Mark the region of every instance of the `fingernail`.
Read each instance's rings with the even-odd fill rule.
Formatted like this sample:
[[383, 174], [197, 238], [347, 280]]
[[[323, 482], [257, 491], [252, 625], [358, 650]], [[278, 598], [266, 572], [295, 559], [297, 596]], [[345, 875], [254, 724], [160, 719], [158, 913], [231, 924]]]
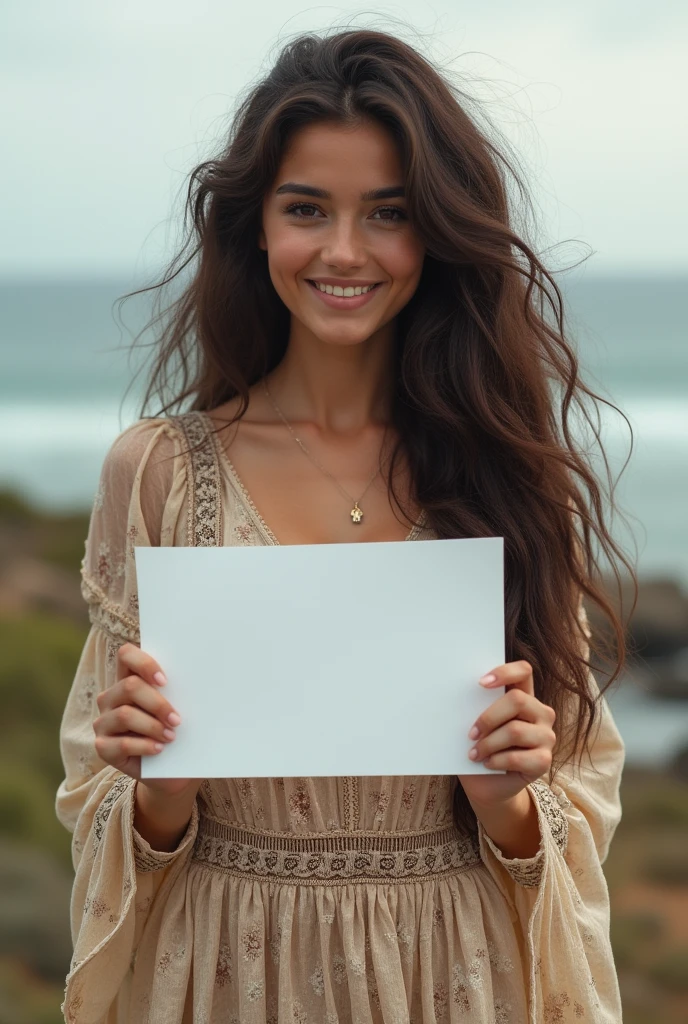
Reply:
[[173, 740], [175, 737], [175, 733], [173, 730], [169, 729], [164, 729], [163, 734], [164, 738], [168, 740]]
[[479, 679], [479, 683], [485, 685], [483, 684], [488, 684], [493, 682], [496, 680], [496, 676], [491, 673], [485, 675]]
[[167, 721], [174, 726], [178, 726], [181, 722], [181, 717], [175, 712], [173, 712], [168, 715]]
[[153, 678], [156, 683], [161, 686], [165, 685], [167, 681], [165, 675], [159, 671], [154, 674]]
[[154, 746], [155, 751], [158, 752], [162, 751], [164, 745], [162, 743], [156, 742]]
[[468, 755], [471, 760], [475, 760], [476, 759], [478, 755], [477, 748], [473, 747], [469, 752], [469, 755]]
[[477, 738], [479, 734], [479, 730], [477, 726], [473, 726], [468, 735], [470, 739], [475, 739]]

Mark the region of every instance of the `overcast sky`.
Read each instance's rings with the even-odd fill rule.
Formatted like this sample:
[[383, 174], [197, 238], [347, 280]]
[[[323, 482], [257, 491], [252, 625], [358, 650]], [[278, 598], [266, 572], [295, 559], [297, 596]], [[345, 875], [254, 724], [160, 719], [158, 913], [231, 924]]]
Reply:
[[[144, 275], [159, 267], [178, 234], [182, 206], [177, 194], [192, 166], [216, 152], [237, 97], [268, 66], [279, 45], [299, 31], [325, 29], [339, 23], [394, 30], [437, 62], [479, 78], [474, 91], [489, 99], [489, 113], [522, 155], [541, 214], [545, 241], [576, 238], [594, 249], [585, 274], [688, 272], [687, 216], [688, 144], [686, 137], [688, 6], [683, 0], [580, 0], [573, 3], [504, 0], [411, 2], [367, 7], [357, 3], [309, 6], [289, 0], [118, 0], [107, 4], [83, 0], [4, 0], [0, 17], [0, 96], [4, 157], [0, 164], [0, 276]], [[569, 245], [564, 256], [586, 251]]]

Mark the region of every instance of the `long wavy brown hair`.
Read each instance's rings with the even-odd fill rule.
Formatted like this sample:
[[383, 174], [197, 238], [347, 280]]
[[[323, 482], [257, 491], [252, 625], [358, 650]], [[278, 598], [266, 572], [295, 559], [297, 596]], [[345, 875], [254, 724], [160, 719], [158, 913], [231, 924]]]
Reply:
[[[156, 394], [162, 415], [183, 408], [207, 411], [240, 395], [238, 419], [247, 411], [249, 387], [280, 363], [289, 340], [290, 315], [271, 283], [266, 254], [257, 244], [263, 198], [273, 183], [288, 141], [303, 127], [320, 121], [350, 127], [370, 119], [388, 129], [402, 160], [410, 223], [427, 249], [418, 289], [397, 319], [392, 422], [399, 438], [389, 473], [389, 497], [401, 507], [391, 482], [402, 446], [410, 467], [416, 503], [439, 538], [504, 537], [506, 661], [525, 659], [533, 668], [536, 697], [556, 710], [558, 739], [550, 779], [566, 761], [582, 756], [600, 710], [591, 681], [591, 649], [613, 663], [603, 693], [620, 674], [626, 657], [625, 629], [601, 583], [600, 558], [610, 564], [622, 591], [616, 560], [624, 564], [638, 593], [636, 574], [606, 525], [610, 509], [574, 425], [574, 412], [593, 432], [611, 478], [590, 402], [606, 401], [581, 380], [576, 354], [566, 339], [564, 301], [554, 277], [513, 225], [530, 203], [522, 175], [470, 110], [473, 102], [413, 47], [386, 32], [358, 29], [300, 36], [283, 47], [270, 71], [239, 104], [223, 152], [197, 166], [190, 175], [185, 209], [190, 221], [184, 245], [158, 282], [122, 298], [164, 287], [191, 268], [180, 294], [146, 326], [161, 324], [141, 414]], [[612, 644], [586, 637], [578, 612], [580, 598], [594, 602], [611, 625]], [[475, 829], [475, 817], [460, 784], [453, 805], [457, 825]], [[571, 721], [573, 730], [564, 746], [564, 723]]]

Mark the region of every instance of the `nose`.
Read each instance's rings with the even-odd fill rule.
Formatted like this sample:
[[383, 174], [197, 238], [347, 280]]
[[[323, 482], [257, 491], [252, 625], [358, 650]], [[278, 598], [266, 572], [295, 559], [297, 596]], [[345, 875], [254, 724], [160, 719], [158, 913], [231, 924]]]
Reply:
[[367, 258], [362, 234], [357, 225], [354, 218], [340, 218], [332, 227], [328, 233], [321, 252], [322, 263], [342, 268], [351, 268], [365, 265]]

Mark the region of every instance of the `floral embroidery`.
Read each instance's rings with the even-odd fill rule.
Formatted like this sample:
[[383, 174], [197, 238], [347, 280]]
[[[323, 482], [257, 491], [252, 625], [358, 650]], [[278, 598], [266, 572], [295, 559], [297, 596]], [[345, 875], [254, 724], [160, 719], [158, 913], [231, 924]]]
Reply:
[[254, 798], [254, 788], [252, 780], [248, 778], [238, 778], [236, 782], [240, 803], [243, 810], [247, 810], [249, 809]]
[[483, 985], [483, 969], [487, 955], [487, 951], [481, 948], [476, 950], [475, 955], [468, 966], [468, 982], [469, 986], [475, 989], [482, 989]]
[[84, 914], [89, 913], [96, 918], [100, 918], [106, 913], [110, 911], [109, 905], [100, 897], [87, 897], [84, 906]]
[[340, 985], [344, 983], [347, 977], [346, 964], [344, 957], [336, 953], [332, 959], [332, 977], [336, 984]]
[[98, 548], [96, 571], [97, 578], [101, 586], [107, 590], [111, 587], [113, 580], [111, 564], [111, 555], [109, 543], [105, 541], [101, 541]]
[[365, 976], [366, 970], [363, 960], [357, 957], [350, 956], [348, 959], [348, 966], [352, 974], [359, 976]]
[[320, 996], [323, 996], [325, 991], [324, 980], [324, 976], [322, 964], [318, 964], [313, 972], [310, 976], [309, 981], [315, 993]]
[[108, 668], [112, 669], [116, 666], [117, 654], [120, 644], [110, 639], [107, 641], [106, 652], [106, 661]]
[[411, 782], [403, 788], [401, 799], [401, 803], [406, 810], [410, 810], [412, 806], [416, 789], [415, 783]]
[[233, 960], [230, 946], [226, 943], [222, 943], [219, 948], [215, 976], [215, 984], [219, 987], [223, 987], [232, 981], [232, 976]]
[[78, 691], [77, 702], [80, 711], [89, 716], [92, 712], [93, 699], [96, 689], [96, 680], [94, 674], [85, 674], [81, 682], [81, 685]]
[[480, 853], [473, 836], [460, 833], [453, 825], [439, 830], [396, 836], [384, 833], [292, 835], [281, 833], [260, 832], [201, 815], [194, 845], [193, 859], [240, 876], [297, 879], [305, 884], [344, 884], [351, 880], [383, 879], [387, 882], [442, 875], [467, 868], [480, 862]]
[[139, 532], [138, 528], [135, 524], [131, 524], [127, 531], [127, 537], [128, 543], [127, 550], [129, 558], [135, 561], [135, 540], [137, 539]]
[[413, 955], [413, 948], [414, 934], [410, 929], [406, 929], [398, 925], [396, 935], [398, 943], [400, 947], [400, 955], [405, 961], [410, 962]]
[[234, 526], [234, 531], [243, 543], [248, 544], [252, 537], [255, 531], [253, 525], [247, 522], [242, 522]]
[[293, 1024], [308, 1024], [308, 1019], [307, 1014], [303, 1007], [299, 1001], [294, 1001], [292, 1004], [292, 1014]]
[[436, 906], [433, 910], [433, 928], [438, 927], [442, 925], [444, 921], [444, 915], [443, 911], [441, 907]]
[[582, 1005], [578, 1002], [574, 1002], [574, 1013], [577, 1018], [581, 1018], [585, 1016], [585, 1011]]
[[374, 971], [371, 966], [366, 973], [366, 982], [369, 995], [374, 1005], [377, 1009], [381, 1009], [381, 1002], [379, 994], [378, 986]]
[[310, 818], [311, 806], [310, 797], [307, 789], [303, 784], [299, 784], [294, 790], [290, 796], [289, 801], [289, 813], [296, 826], [303, 826], [309, 824]]
[[256, 980], [248, 983], [246, 993], [249, 1001], [254, 1002], [262, 998], [264, 994], [264, 985], [262, 980]]
[[373, 824], [379, 826], [382, 822], [389, 803], [389, 792], [382, 790], [373, 790], [369, 792], [368, 797], [374, 816]]
[[423, 825], [427, 824], [427, 819], [434, 809], [437, 801], [437, 789], [440, 778], [439, 776], [432, 776], [428, 786], [428, 791], [425, 804], [422, 820]]
[[460, 1012], [465, 1013], [469, 1012], [470, 1008], [470, 1003], [468, 998], [466, 978], [463, 965], [458, 962], [454, 964], [452, 971], [452, 994], [453, 1000], [459, 1007]]
[[494, 1024], [508, 1024], [511, 1019], [512, 1008], [511, 1004], [501, 999], [497, 999], [494, 1003], [494, 1009], [495, 1019]]
[[186, 949], [183, 947], [173, 954], [171, 951], [165, 951], [156, 964], [156, 971], [164, 977], [166, 978], [174, 961], [183, 961], [186, 954]]
[[108, 792], [101, 802], [94, 816], [93, 827], [93, 848], [94, 856], [98, 849], [109, 817], [116, 802], [135, 785], [135, 780], [123, 774], [116, 778]]
[[261, 956], [262, 950], [262, 938], [258, 927], [254, 927], [244, 933], [242, 939], [244, 950], [243, 959], [247, 961], [255, 961]]
[[[531, 786], [540, 808], [544, 815], [553, 838], [562, 854], [566, 852], [569, 832], [568, 819], [562, 808], [561, 793], [557, 796], [553, 790], [546, 783], [535, 781]], [[565, 806], [570, 806], [570, 802], [567, 797]]]
[[[65, 1016], [68, 1021], [76, 1021], [78, 1012], [83, 1008], [83, 998], [79, 991], [75, 991], [70, 998], [66, 1006], [66, 1011]], [[61, 1008], [65, 1012], [65, 1003]]]
[[546, 997], [544, 1007], [544, 1024], [564, 1024], [565, 1020], [563, 1008], [570, 1005], [570, 999], [567, 993], [562, 992], [560, 993], [551, 993]]
[[203, 413], [192, 411], [173, 418], [183, 431], [188, 447], [196, 450], [185, 452], [189, 482], [189, 507], [187, 523], [187, 534], [188, 546], [220, 546], [222, 542], [222, 506], [219, 490], [219, 470], [218, 453], [215, 446], [213, 433], [206, 430]]
[[443, 1019], [446, 1014], [448, 1002], [448, 993], [446, 985], [440, 981], [434, 986], [433, 995], [434, 1010], [436, 1018]]
[[492, 967], [499, 973], [507, 973], [513, 971], [514, 967], [512, 960], [507, 956], [501, 954], [491, 940], [488, 944], [488, 951], [489, 961]]

